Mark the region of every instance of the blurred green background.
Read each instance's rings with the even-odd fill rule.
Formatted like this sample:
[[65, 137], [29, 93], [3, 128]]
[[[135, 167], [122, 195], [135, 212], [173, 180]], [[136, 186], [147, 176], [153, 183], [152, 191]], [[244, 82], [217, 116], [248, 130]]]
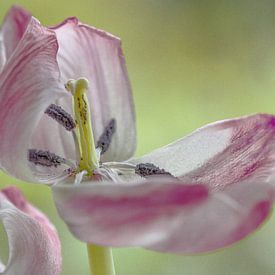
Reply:
[[[209, 122], [256, 112], [266, 112], [275, 113], [275, 2], [270, 0], [258, 1], [222, 1], [148, 0], [80, 0], [76, 1], [60, 0], [24, 0], [20, 1], [0, 0], [0, 17], [2, 18], [12, 4], [17, 3], [31, 11], [43, 24], [54, 25], [69, 16], [76, 15], [82, 21], [108, 31], [122, 38], [136, 105], [138, 137], [138, 155], [172, 141]], [[114, 253], [117, 275], [188, 275], [275, 274], [275, 217], [273, 216], [260, 230], [248, 238], [233, 246], [211, 254], [195, 256], [177, 256], [152, 252], [137, 248], [114, 249]], [[63, 275], [83, 274], [89, 274], [85, 245], [74, 239], [56, 214], [49, 188], [23, 183], [1, 174], [1, 186], [8, 184], [17, 184], [32, 202], [50, 216], [59, 231], [63, 248]]]

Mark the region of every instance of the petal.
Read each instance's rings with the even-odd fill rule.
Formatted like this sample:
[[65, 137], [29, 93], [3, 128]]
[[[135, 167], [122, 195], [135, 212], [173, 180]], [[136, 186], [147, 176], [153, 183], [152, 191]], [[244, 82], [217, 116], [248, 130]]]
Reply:
[[0, 30], [0, 74], [1, 72], [3, 67], [6, 62], [6, 56], [5, 49], [4, 45], [2, 32]]
[[32, 136], [37, 125], [45, 109], [56, 99], [64, 95], [60, 86], [59, 77], [59, 72], [56, 60], [57, 44], [55, 33], [42, 27], [36, 19], [32, 17], [25, 33], [2, 72], [0, 76], [0, 127], [1, 141], [0, 145], [1, 165], [7, 172], [23, 180], [35, 182], [39, 180], [34, 177], [29, 166], [27, 155], [28, 149], [32, 147]]
[[[58, 63], [60, 67], [61, 75], [61, 79], [64, 84], [70, 79], [76, 79], [80, 77], [86, 77], [90, 82], [90, 87], [88, 96], [91, 107], [91, 113], [95, 141], [97, 141], [112, 118], [116, 119], [117, 129], [113, 137], [111, 145], [103, 157], [103, 161], [112, 160], [125, 160], [132, 156], [135, 150], [136, 142], [135, 117], [131, 90], [121, 46], [120, 40], [112, 35], [81, 23], [75, 18], [70, 18], [55, 28], [59, 46], [58, 57]], [[72, 104], [70, 99], [59, 103], [69, 109], [71, 109]]]
[[11, 275], [18, 274], [19, 270], [21, 275], [33, 275], [37, 274], [46, 275], [56, 275], [61, 273], [61, 248], [59, 239], [55, 229], [45, 215], [28, 203], [16, 187], [8, 187], [0, 192], [0, 218], [6, 231], [10, 250], [8, 263], [2, 274]]
[[258, 114], [237, 119], [227, 120], [214, 123], [199, 129], [190, 135], [164, 147], [156, 150], [140, 158], [133, 159], [132, 163], [152, 163], [165, 170], [180, 179], [186, 182], [197, 183], [204, 183], [214, 189], [222, 188], [227, 185], [246, 180], [258, 180], [265, 181], [271, 176], [274, 170], [275, 162], [275, 116], [264, 114]]
[[224, 191], [208, 193], [205, 185], [192, 185], [169, 181], [155, 181], [132, 184], [85, 183], [79, 186], [61, 185], [53, 187], [54, 197], [59, 214], [67, 224], [72, 233], [79, 239], [83, 241], [108, 246], [141, 246], [153, 250], [176, 253], [191, 253], [204, 252], [220, 248], [238, 241], [257, 228], [267, 217], [270, 212], [274, 195], [274, 191], [270, 185], [248, 182], [230, 186]]
[[29, 12], [18, 6], [13, 6], [9, 11], [6, 16], [3, 24], [1, 30], [2, 35], [5, 49], [6, 59], [9, 59], [19, 42], [23, 36], [26, 29], [31, 18], [31, 14]]
[[150, 249], [163, 252], [167, 251], [175, 253], [194, 253], [207, 252], [227, 246], [242, 239], [255, 230], [267, 219], [272, 210], [272, 204], [274, 200], [274, 189], [268, 184], [251, 183], [246, 182], [238, 185], [232, 185], [222, 192], [213, 192], [207, 201], [186, 215], [183, 212], [178, 218], [174, 225], [174, 230], [170, 233], [168, 238], [165, 241], [146, 247]]
[[191, 186], [186, 186], [179, 183], [170, 178], [166, 180], [154, 178], [149, 182], [142, 182], [122, 184], [109, 182], [91, 183], [87, 183], [76, 186], [68, 185], [56, 185], [52, 188], [55, 201], [59, 214], [66, 223], [73, 234], [82, 241], [104, 245], [117, 246], [131, 246], [135, 245], [144, 246], [160, 241], [167, 235], [167, 226], [179, 212], [186, 211], [201, 204], [207, 198], [208, 194], [207, 188], [202, 185]]

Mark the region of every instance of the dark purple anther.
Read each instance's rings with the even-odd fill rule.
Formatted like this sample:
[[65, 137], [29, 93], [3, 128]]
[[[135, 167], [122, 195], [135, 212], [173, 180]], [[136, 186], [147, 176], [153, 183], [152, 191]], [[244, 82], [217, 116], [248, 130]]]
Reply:
[[115, 133], [116, 129], [116, 121], [115, 119], [111, 119], [109, 123], [105, 129], [103, 133], [100, 137], [97, 143], [97, 147], [102, 148], [101, 155], [105, 153], [108, 149], [111, 143], [113, 134]]
[[167, 175], [171, 176], [171, 174], [170, 173], [165, 171], [164, 169], [160, 169], [160, 168], [151, 163], [139, 163], [141, 164], [137, 164], [135, 169], [135, 173], [143, 177], [154, 175]]
[[56, 167], [62, 164], [66, 163], [66, 159], [63, 158], [55, 154], [48, 151], [39, 150], [35, 149], [29, 149], [28, 152], [28, 160], [36, 165], [38, 165], [50, 167]]
[[59, 106], [54, 104], [52, 104], [46, 109], [45, 114], [46, 114], [55, 120], [63, 126], [69, 131], [73, 130], [76, 126], [76, 124], [72, 116]]

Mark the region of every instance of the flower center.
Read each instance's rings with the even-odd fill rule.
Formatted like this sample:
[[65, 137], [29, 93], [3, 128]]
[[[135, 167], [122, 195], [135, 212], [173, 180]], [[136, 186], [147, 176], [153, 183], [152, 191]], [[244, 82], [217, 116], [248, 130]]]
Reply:
[[[103, 164], [99, 162], [101, 156], [109, 149], [112, 139], [117, 127], [115, 118], [111, 118], [95, 145], [90, 115], [91, 114], [87, 94], [89, 83], [87, 79], [83, 78], [80, 78], [76, 80], [69, 80], [65, 86], [66, 89], [72, 94], [73, 110], [74, 115], [72, 116], [59, 106], [55, 104], [50, 104], [44, 113], [64, 127], [68, 131], [72, 133], [75, 145], [76, 159], [74, 160], [66, 159], [48, 151], [33, 149], [28, 149], [28, 161], [36, 166], [42, 166], [50, 168], [55, 168], [66, 165], [70, 168], [63, 170], [63, 173], [50, 175], [52, 180], [61, 180], [69, 176], [75, 176], [75, 183], [81, 182], [83, 177], [90, 178], [109, 178], [113, 179], [112, 174]], [[39, 169], [36, 169], [36, 174], [44, 177], [45, 173]]]
[[90, 116], [90, 108], [87, 96], [87, 94], [89, 83], [87, 79], [83, 78], [80, 78], [76, 80], [69, 80], [65, 86], [68, 91], [72, 93], [74, 114], [76, 122], [76, 134], [78, 142], [80, 156], [79, 171], [87, 171], [87, 176], [92, 176], [95, 169], [99, 167], [94, 140], [91, 121]]

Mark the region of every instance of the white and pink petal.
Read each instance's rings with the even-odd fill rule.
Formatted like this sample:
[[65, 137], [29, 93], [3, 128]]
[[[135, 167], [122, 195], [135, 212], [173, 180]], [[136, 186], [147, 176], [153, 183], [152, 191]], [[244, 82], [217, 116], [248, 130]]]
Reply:
[[[0, 78], [0, 133], [1, 137], [0, 150], [1, 159], [0, 164], [2, 168], [12, 175], [26, 181], [35, 182], [41, 180], [33, 174], [28, 161], [28, 149], [39, 146], [47, 137], [39, 135], [34, 135], [35, 130], [41, 119], [46, 108], [53, 102], [64, 95], [63, 91], [64, 87], [60, 84], [59, 79], [60, 75], [56, 57], [58, 46], [55, 33], [41, 26], [36, 19], [32, 17], [21, 39], [18, 43], [12, 55], [8, 60], [2, 71]], [[50, 128], [47, 135], [51, 136]], [[57, 144], [57, 139], [52, 144]]]
[[207, 185], [212, 189], [221, 189], [228, 185], [246, 180], [267, 181], [274, 174], [275, 160], [275, 117], [267, 114], [258, 114], [240, 118], [221, 121], [207, 125], [197, 130], [191, 134], [177, 141], [141, 157], [130, 160], [133, 163], [152, 163], [168, 172], [183, 181], [193, 183], [203, 183]]
[[[103, 156], [103, 161], [115, 161], [125, 160], [132, 156], [135, 150], [136, 144], [136, 133], [134, 108], [131, 90], [124, 58], [120, 39], [108, 33], [81, 23], [75, 18], [69, 18], [56, 27], [51, 28], [56, 32], [59, 48], [57, 58], [61, 74], [61, 80], [64, 84], [70, 79], [77, 79], [81, 77], [85, 77], [89, 80], [90, 84], [88, 95], [91, 111], [91, 117], [95, 139], [97, 142], [112, 118], [116, 120], [116, 131], [112, 139], [111, 145], [108, 150]], [[70, 98], [60, 100], [61, 105], [70, 110], [72, 105]]]
[[87, 183], [76, 186], [65, 185], [54, 185], [53, 192], [58, 212], [76, 238], [86, 242], [107, 246], [121, 247], [126, 246], [139, 246], [158, 251], [176, 253], [193, 253], [211, 251], [231, 244], [241, 239], [260, 226], [270, 213], [274, 196], [274, 190], [269, 184], [245, 182], [229, 186], [225, 191], [212, 192], [204, 185], [195, 185], [175, 181], [167, 178], [163, 179], [153, 178], [149, 181], [123, 184], [103, 182], [99, 183]]
[[1, 274], [10, 275], [18, 274], [27, 275], [35, 275], [39, 274], [44, 275], [57, 275], [61, 273], [61, 264], [62, 260], [61, 255], [61, 245], [56, 230], [45, 215], [26, 201], [26, 200], [21, 193], [16, 187], [9, 187], [4, 189], [0, 193], [0, 219], [7, 234], [9, 247], [9, 257], [7, 265], [2, 264]]
[[0, 74], [2, 70], [2, 69], [6, 62], [6, 57], [5, 48], [3, 40], [3, 36], [0, 30]]
[[81, 240], [87, 242], [110, 246], [145, 246], [160, 241], [170, 234], [169, 228], [173, 223], [173, 218], [183, 211], [198, 207], [208, 198], [208, 191], [206, 187], [202, 185], [190, 186], [182, 184], [170, 178], [165, 179], [155, 178], [148, 182], [147, 181], [132, 183], [95, 182], [85, 183], [77, 186], [73, 186], [66, 184], [58, 184], [53, 187], [53, 194], [58, 211], [61, 217], [67, 224], [69, 228], [76, 237]]
[[244, 238], [257, 229], [264, 223], [271, 213], [274, 200], [274, 188], [270, 185], [266, 183], [253, 182], [245, 182], [229, 186], [223, 191], [211, 192], [209, 198], [199, 207], [192, 209], [187, 215], [183, 212], [177, 219], [172, 230], [167, 238], [161, 242], [151, 245], [145, 247], [149, 249], [162, 252], [183, 253], [194, 254], [216, 250], [232, 244]]
[[7, 61], [11, 56], [22, 38], [26, 30], [28, 25], [31, 18], [31, 14], [29, 12], [22, 8], [18, 6], [12, 6], [8, 12], [1, 27], [1, 33], [3, 41], [5, 52], [5, 57]]

